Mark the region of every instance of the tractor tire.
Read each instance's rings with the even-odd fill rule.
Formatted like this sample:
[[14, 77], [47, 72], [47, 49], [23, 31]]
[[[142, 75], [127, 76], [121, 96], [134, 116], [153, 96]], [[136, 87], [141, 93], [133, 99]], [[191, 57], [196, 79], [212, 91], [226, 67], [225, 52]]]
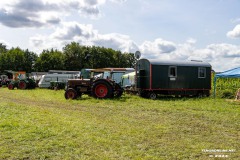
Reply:
[[114, 84], [116, 85], [114, 91], [114, 97], [118, 98], [122, 96], [123, 92], [123, 90], [119, 84]]
[[8, 89], [10, 90], [14, 90], [15, 86], [14, 88], [14, 85], [11, 83], [8, 84]]
[[69, 88], [70, 89], [66, 90], [65, 94], [65, 98], [68, 99], [76, 99], [78, 96], [77, 91], [75, 89]]
[[24, 90], [27, 88], [27, 83], [24, 81], [20, 81], [18, 84], [18, 88]]
[[102, 81], [97, 81], [97, 82], [93, 84], [92, 91], [92, 93], [93, 97], [102, 99], [111, 98], [113, 97], [113, 88], [110, 84], [105, 81], [101, 80]]

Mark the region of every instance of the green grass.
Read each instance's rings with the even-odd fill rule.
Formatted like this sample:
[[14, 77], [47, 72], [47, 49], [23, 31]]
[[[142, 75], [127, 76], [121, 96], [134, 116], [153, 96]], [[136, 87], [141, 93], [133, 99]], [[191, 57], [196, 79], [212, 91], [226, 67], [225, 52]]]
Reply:
[[[240, 102], [228, 101], [223, 99], [201, 98], [160, 98], [156, 101], [141, 98], [136, 96], [124, 95], [120, 99], [106, 100], [95, 99], [84, 95], [80, 100], [65, 100], [64, 96], [64, 91], [57, 91], [41, 89], [29, 90], [15, 90], [11, 91], [6, 88], [0, 88], [0, 159], [164, 159], [209, 159], [209, 154], [218, 155], [228, 155], [230, 159], [238, 159], [240, 156], [239, 146], [240, 132]], [[203, 149], [219, 149], [224, 150], [233, 148], [234, 152], [216, 153], [203, 152]]]

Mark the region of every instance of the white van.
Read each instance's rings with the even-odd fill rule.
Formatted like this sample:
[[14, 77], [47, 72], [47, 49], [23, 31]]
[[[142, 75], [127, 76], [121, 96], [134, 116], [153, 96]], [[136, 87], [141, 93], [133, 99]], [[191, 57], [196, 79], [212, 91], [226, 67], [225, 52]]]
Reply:
[[50, 87], [50, 83], [51, 81], [55, 81], [67, 83], [68, 79], [73, 79], [77, 78], [77, 75], [69, 74], [45, 74], [47, 75], [43, 75], [40, 80], [38, 84], [39, 88], [48, 88]]

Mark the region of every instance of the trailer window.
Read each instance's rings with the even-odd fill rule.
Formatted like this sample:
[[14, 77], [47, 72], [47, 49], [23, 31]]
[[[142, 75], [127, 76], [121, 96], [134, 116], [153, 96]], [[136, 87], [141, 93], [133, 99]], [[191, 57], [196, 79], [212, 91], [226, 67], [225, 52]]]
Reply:
[[198, 78], [206, 78], [206, 68], [202, 67], [199, 67], [198, 70]]
[[170, 66], [169, 69], [169, 77], [177, 77], [177, 67], [175, 66]]

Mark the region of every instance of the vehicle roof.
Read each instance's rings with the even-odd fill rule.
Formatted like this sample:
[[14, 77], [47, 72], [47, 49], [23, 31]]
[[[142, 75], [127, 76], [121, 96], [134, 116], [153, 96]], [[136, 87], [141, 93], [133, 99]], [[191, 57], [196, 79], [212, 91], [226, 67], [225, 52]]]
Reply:
[[45, 77], [60, 77], [69, 76], [73, 76], [73, 74], [59, 74], [55, 73], [53, 74], [46, 74], [42, 76]]
[[93, 72], [98, 72], [111, 71], [134, 71], [134, 69], [132, 68], [100, 68], [91, 70]]
[[143, 60], [144, 62], [144, 60], [149, 61], [150, 64], [155, 65], [164, 65], [179, 66], [198, 66], [207, 67], [211, 67], [211, 65], [209, 63], [201, 61], [195, 60], [188, 61], [184, 61], [168, 60], [164, 60], [148, 59], [140, 59], [139, 61]]
[[80, 72], [81, 71], [75, 71], [61, 70], [49, 70], [48, 73], [51, 74], [56, 74], [54, 73], [63, 74], [76, 74]]

